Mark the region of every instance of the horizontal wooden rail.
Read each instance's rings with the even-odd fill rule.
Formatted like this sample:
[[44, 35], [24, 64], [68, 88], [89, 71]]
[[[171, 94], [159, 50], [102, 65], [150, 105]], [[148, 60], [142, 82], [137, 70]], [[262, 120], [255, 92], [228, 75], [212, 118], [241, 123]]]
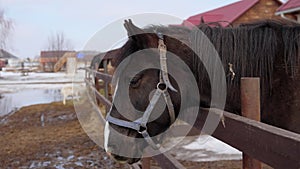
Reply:
[[111, 107], [112, 103], [106, 98], [104, 97], [106, 96], [101, 95], [94, 86], [89, 80], [85, 79], [86, 84], [94, 91], [97, 99], [106, 106]]
[[94, 73], [96, 78], [101, 79], [106, 82], [109, 83], [112, 81], [112, 75], [105, 73], [99, 72], [95, 70], [88, 68], [84, 68], [84, 69], [92, 74], [93, 73]]
[[[241, 116], [226, 112], [223, 113], [225, 120], [225, 128], [221, 122], [220, 122], [215, 130], [212, 135], [214, 137], [236, 148], [252, 157], [254, 157], [259, 160], [275, 168], [287, 168], [291, 169], [295, 168], [300, 169], [300, 162], [299, 158], [300, 152], [300, 135], [295, 133], [291, 132], [272, 126], [246, 118]], [[201, 112], [196, 121], [194, 127], [201, 130], [205, 122], [208, 113], [208, 109], [201, 109]], [[218, 113], [213, 113], [216, 119], [220, 116], [221, 110], [216, 109], [212, 109], [213, 111]], [[206, 132], [204, 128], [202, 131]]]
[[101, 79], [107, 83], [110, 83], [112, 80], [112, 76], [108, 74], [100, 72], [98, 72], [95, 76], [96, 78]]

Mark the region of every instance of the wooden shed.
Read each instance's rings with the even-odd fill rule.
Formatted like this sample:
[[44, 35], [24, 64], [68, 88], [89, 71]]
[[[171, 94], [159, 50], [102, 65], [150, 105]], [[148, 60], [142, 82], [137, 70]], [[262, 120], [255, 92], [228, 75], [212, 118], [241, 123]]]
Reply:
[[40, 58], [40, 63], [42, 72], [43, 71], [50, 72], [54, 71], [54, 66], [65, 53], [70, 52], [74, 52], [72, 51], [41, 51]]
[[13, 59], [17, 59], [19, 58], [10, 53], [2, 49], [0, 49], [0, 69], [1, 71], [3, 67], [7, 66], [8, 62], [8, 60]]

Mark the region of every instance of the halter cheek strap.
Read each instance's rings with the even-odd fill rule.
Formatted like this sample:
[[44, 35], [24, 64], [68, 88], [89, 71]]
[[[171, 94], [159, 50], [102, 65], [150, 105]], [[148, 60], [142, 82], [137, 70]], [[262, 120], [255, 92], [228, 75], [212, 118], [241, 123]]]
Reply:
[[163, 81], [167, 86], [169, 88], [173, 91], [177, 92], [177, 90], [171, 85], [168, 75], [167, 63], [167, 59], [166, 55], [167, 51], [166, 45], [164, 43], [163, 36], [158, 36], [159, 38], [158, 44], [158, 48], [160, 55], [160, 61], [161, 73], [161, 77], [160, 79], [164, 80]]
[[142, 135], [148, 144], [154, 149], [158, 150], [159, 146], [155, 143], [149, 134], [147, 130], [147, 124], [155, 106], [162, 94], [163, 96], [168, 109], [170, 120], [170, 124], [172, 124], [175, 120], [175, 113], [173, 104], [170, 96], [168, 90], [169, 89], [176, 92], [178, 91], [171, 85], [168, 75], [167, 63], [167, 59], [166, 55], [167, 51], [166, 44], [165, 46], [163, 36], [161, 33], [157, 33], [159, 39], [158, 44], [158, 49], [160, 56], [160, 66], [161, 68], [159, 81], [155, 92], [151, 99], [149, 104], [144, 112], [142, 117], [132, 122], [119, 119], [111, 116], [110, 113], [107, 115], [106, 120], [111, 123], [121, 127], [129, 128], [135, 130]]

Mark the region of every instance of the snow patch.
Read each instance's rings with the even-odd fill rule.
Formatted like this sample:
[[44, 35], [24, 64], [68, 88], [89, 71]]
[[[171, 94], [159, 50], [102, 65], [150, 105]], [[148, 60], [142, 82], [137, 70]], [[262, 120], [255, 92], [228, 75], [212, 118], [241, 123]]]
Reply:
[[78, 161], [74, 163], [76, 164], [75, 165], [83, 167], [84, 165], [83, 166], [82, 162]]
[[68, 157], [67, 160], [70, 160], [74, 158], [76, 156], [72, 155]]
[[230, 160], [241, 160], [242, 158], [242, 152], [230, 146], [225, 143], [218, 140], [208, 135], [202, 135], [200, 136], [194, 140], [193, 141], [191, 137], [186, 139], [189, 140], [187, 144], [184, 144], [179, 146], [174, 150], [172, 150], [172, 154], [174, 154], [177, 159], [191, 161], [198, 161], [196, 162], [209, 161]]

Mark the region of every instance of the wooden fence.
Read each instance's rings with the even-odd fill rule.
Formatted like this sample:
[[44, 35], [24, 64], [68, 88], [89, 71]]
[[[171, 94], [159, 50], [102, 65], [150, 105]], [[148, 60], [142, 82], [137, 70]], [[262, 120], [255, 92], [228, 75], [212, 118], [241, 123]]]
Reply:
[[[222, 114], [223, 114], [225, 121], [225, 128], [220, 121], [212, 136], [238, 149], [248, 156], [260, 161], [274, 168], [279, 168], [300, 169], [300, 135], [295, 133], [272, 126], [244, 117], [236, 115], [235, 114], [216, 109], [210, 109], [211, 115], [217, 118]], [[181, 164], [168, 153], [165, 153], [152, 157], [162, 168], [171, 169], [177, 169], [184, 168]], [[86, 78], [86, 84], [92, 88], [95, 92], [97, 100], [107, 107], [111, 107], [111, 101], [107, 98], [109, 92], [107, 86], [105, 89], [105, 95], [100, 94], [96, 86], [93, 85], [92, 78]], [[201, 131], [209, 111], [208, 109], [200, 109], [201, 113], [200, 112], [197, 118], [195, 124], [190, 124], [194, 126], [190, 134], [200, 133]], [[87, 74], [94, 74], [97, 82], [100, 79], [106, 83], [110, 83], [112, 79], [112, 76], [105, 73], [98, 72], [90, 69], [86, 69]], [[149, 158], [147, 158], [143, 164], [144, 168], [149, 168]], [[202, 132], [206, 132], [204, 128]]]

